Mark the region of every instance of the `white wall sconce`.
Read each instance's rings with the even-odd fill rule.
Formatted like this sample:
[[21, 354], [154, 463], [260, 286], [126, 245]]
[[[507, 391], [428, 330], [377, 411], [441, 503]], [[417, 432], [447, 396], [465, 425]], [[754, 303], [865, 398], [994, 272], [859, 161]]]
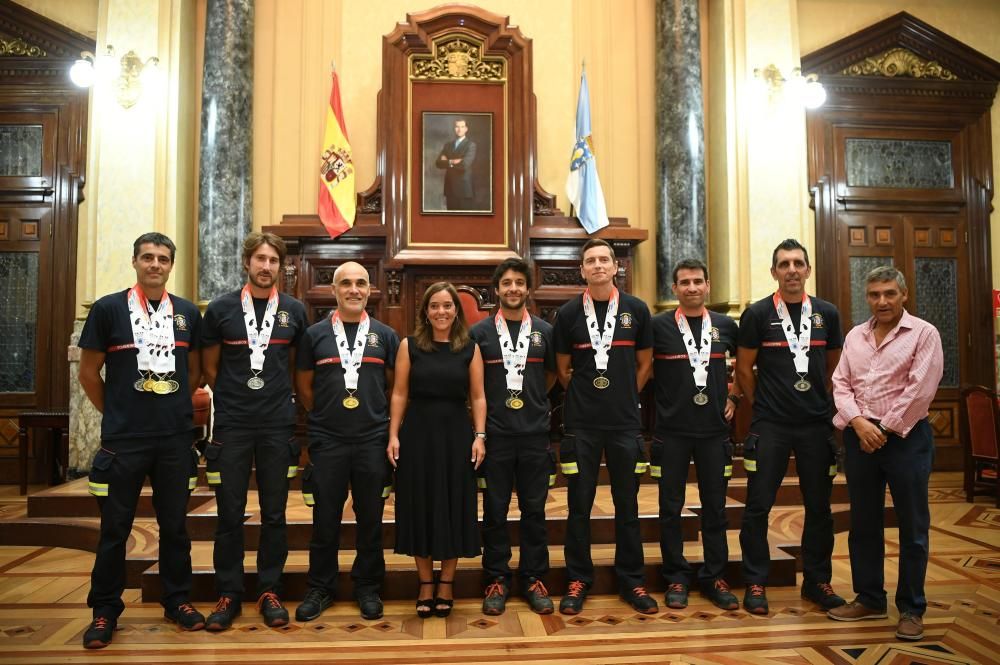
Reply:
[[143, 61], [134, 50], [130, 50], [118, 60], [113, 45], [108, 45], [105, 52], [98, 56], [88, 51], [81, 52], [81, 56], [72, 66], [69, 73], [73, 83], [81, 87], [90, 87], [96, 84], [114, 84], [117, 89], [117, 101], [125, 109], [132, 108], [142, 96], [144, 86], [149, 87], [153, 84], [158, 73], [159, 58], [153, 56]]
[[783, 96], [795, 100], [807, 109], [814, 109], [822, 106], [826, 99], [826, 91], [815, 73], [803, 76], [799, 67], [792, 69], [790, 78], [786, 79], [776, 65], [770, 64], [763, 68], [755, 68], [753, 76], [753, 86], [757, 88], [771, 100], [773, 101]]

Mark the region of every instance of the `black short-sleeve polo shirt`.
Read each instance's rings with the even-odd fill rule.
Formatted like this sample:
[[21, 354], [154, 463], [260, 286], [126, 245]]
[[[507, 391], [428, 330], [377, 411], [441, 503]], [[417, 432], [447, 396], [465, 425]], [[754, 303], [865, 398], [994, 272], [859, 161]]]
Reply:
[[[603, 375], [610, 380], [610, 385], [603, 390], [595, 387], [592, 381], [598, 376], [581, 295], [573, 298], [558, 310], [554, 328], [556, 353], [570, 355], [573, 373], [565, 396], [563, 420], [565, 427], [609, 430], [620, 429], [641, 430], [637, 384], [636, 351], [653, 347], [653, 337], [650, 312], [644, 301], [619, 290], [619, 304], [607, 371]], [[602, 331], [609, 302], [595, 300], [595, 313]]]
[[101, 438], [106, 440], [162, 437], [192, 431], [193, 407], [189, 388], [188, 353], [199, 348], [202, 319], [197, 307], [189, 301], [170, 294], [174, 312], [175, 372], [171, 378], [181, 385], [176, 392], [163, 395], [137, 391], [133, 385], [140, 378], [128, 307], [128, 289], [99, 298], [91, 308], [79, 342], [81, 348], [105, 353], [105, 391]]
[[[211, 302], [206, 311], [202, 342], [204, 347], [221, 345], [218, 370], [213, 395], [215, 426], [221, 428], [254, 429], [280, 429], [295, 425], [296, 411], [293, 399], [289, 354], [291, 348], [296, 348], [308, 324], [304, 305], [293, 297], [280, 292], [278, 305], [269, 345], [265, 352], [265, 362], [259, 377], [264, 380], [264, 386], [258, 390], [251, 389], [246, 382], [254, 375], [250, 368], [250, 354], [241, 300], [241, 290], [236, 290], [218, 297]], [[255, 299], [256, 316], [259, 329], [267, 299]]]
[[[360, 370], [358, 388], [354, 396], [361, 402], [355, 409], [347, 409], [342, 402], [348, 395], [339, 353], [330, 318], [327, 317], [307, 329], [297, 354], [296, 363], [298, 370], [313, 370], [313, 408], [308, 415], [309, 434], [335, 438], [339, 440], [366, 440], [387, 436], [389, 422], [386, 371], [393, 369], [400, 341], [397, 332], [371, 317]], [[359, 324], [344, 322], [345, 334], [353, 348]]]
[[[698, 392], [682, 335], [677, 325], [674, 310], [653, 317], [654, 345], [654, 376], [656, 411], [655, 431], [692, 437], [711, 437], [725, 434], [730, 428], [724, 416], [728, 391], [728, 375], [725, 354], [735, 355], [738, 330], [736, 322], [728, 316], [710, 311], [712, 341], [705, 394], [709, 401], [703, 405], [694, 404], [693, 398]], [[687, 318], [696, 344], [701, 349], [701, 316]]]
[[[484, 363], [484, 378], [487, 401], [487, 431], [489, 435], [511, 436], [546, 433], [549, 429], [550, 407], [546, 387], [546, 370], [555, 371], [555, 354], [552, 336], [552, 326], [536, 316], [531, 316], [531, 333], [529, 338], [528, 355], [520, 397], [524, 402], [523, 408], [515, 410], [505, 406], [510, 394], [506, 386], [506, 373], [494, 317], [486, 318], [474, 325], [470, 332], [471, 337], [479, 345]], [[511, 338], [516, 343], [522, 321], [506, 321]]]
[[[758, 350], [756, 361], [757, 375], [753, 409], [754, 419], [797, 424], [829, 421], [832, 416], [832, 401], [827, 389], [826, 352], [842, 348], [843, 342], [838, 309], [829, 302], [810, 296], [812, 307], [811, 338], [807, 379], [812, 385], [808, 392], [799, 392], [794, 387], [798, 377], [779, 316], [770, 295], [749, 306], [740, 319], [738, 346]], [[787, 304], [789, 315], [797, 331], [801, 318], [801, 303]]]

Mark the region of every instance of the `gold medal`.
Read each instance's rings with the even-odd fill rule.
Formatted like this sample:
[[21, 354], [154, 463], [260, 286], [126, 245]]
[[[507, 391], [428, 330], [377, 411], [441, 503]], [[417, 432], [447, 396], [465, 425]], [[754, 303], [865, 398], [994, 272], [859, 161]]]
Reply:
[[353, 396], [354, 395], [349, 395], [343, 399], [342, 403], [345, 408], [350, 409], [356, 409], [360, 404], [360, 400]]
[[802, 392], [808, 392], [811, 388], [811, 383], [805, 379], [801, 379], [792, 385], [797, 391]]
[[506, 400], [506, 406], [511, 409], [516, 410], [522, 409], [524, 406], [524, 401], [517, 397], [511, 397]]
[[593, 384], [595, 388], [603, 390], [610, 386], [610, 380], [603, 376], [598, 376], [593, 380]]
[[143, 383], [143, 391], [148, 392], [154, 392], [154, 388], [157, 382], [151, 378], [146, 378]]
[[161, 380], [154, 382], [152, 391], [157, 394], [162, 395], [168, 394], [171, 392], [170, 385], [167, 381]]

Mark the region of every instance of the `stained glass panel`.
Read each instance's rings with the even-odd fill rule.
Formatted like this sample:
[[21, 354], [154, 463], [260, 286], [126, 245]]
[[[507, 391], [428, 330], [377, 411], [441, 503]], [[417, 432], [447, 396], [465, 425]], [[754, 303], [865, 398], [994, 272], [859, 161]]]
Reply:
[[0, 252], [0, 393], [23, 392], [33, 392], [35, 388], [35, 374], [38, 274], [38, 254], [25, 252]]
[[852, 325], [857, 325], [869, 319], [871, 314], [866, 297], [866, 277], [869, 272], [878, 266], [893, 265], [892, 257], [849, 257], [851, 300], [851, 317]]
[[915, 263], [915, 284], [914, 288], [917, 300], [917, 316], [935, 325], [941, 336], [944, 355], [944, 370], [941, 386], [954, 387], [959, 386], [959, 330], [957, 270], [959, 262], [954, 258], [916, 258]]
[[41, 175], [42, 165], [43, 129], [41, 125], [0, 125], [0, 176], [21, 176], [36, 177]]
[[849, 186], [860, 187], [930, 189], [950, 189], [954, 183], [951, 143], [947, 141], [932, 141], [846, 138], [846, 173]]

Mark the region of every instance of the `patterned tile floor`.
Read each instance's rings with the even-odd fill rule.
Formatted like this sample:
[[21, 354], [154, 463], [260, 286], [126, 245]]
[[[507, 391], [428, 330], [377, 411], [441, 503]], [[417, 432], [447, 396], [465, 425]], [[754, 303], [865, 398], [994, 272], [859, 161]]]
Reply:
[[[503, 617], [484, 617], [476, 599], [459, 600], [451, 618], [422, 621], [414, 616], [411, 601], [387, 602], [386, 616], [380, 621], [361, 621], [353, 605], [339, 602], [316, 621], [275, 630], [262, 625], [249, 603], [233, 630], [220, 634], [184, 633], [162, 620], [159, 606], [139, 603], [139, 589], [126, 590], [127, 609], [113, 645], [99, 652], [85, 652], [79, 639], [91, 616], [85, 604], [93, 555], [68, 549], [0, 546], [0, 663], [164, 663], [272, 661], [300, 663], [529, 663], [573, 661], [577, 663], [813, 663], [1000, 663], [1000, 511], [990, 502], [964, 503], [955, 473], [936, 476], [932, 493], [931, 559], [926, 584], [931, 605], [925, 618], [925, 639], [913, 644], [894, 640], [895, 610], [887, 620], [846, 624], [829, 621], [814, 605], [799, 598], [796, 588], [769, 589], [772, 613], [767, 617], [718, 610], [695, 594], [688, 609], [638, 616], [614, 596], [594, 596], [579, 617], [535, 616], [520, 599], [511, 601]], [[846, 533], [838, 535], [833, 560], [835, 589], [850, 596], [850, 577]], [[772, 540], [797, 540], [802, 515], [790, 514], [772, 526]], [[895, 583], [898, 546], [896, 530], [887, 530], [886, 578], [890, 592]], [[0, 494], [0, 513], [24, 500]]]

